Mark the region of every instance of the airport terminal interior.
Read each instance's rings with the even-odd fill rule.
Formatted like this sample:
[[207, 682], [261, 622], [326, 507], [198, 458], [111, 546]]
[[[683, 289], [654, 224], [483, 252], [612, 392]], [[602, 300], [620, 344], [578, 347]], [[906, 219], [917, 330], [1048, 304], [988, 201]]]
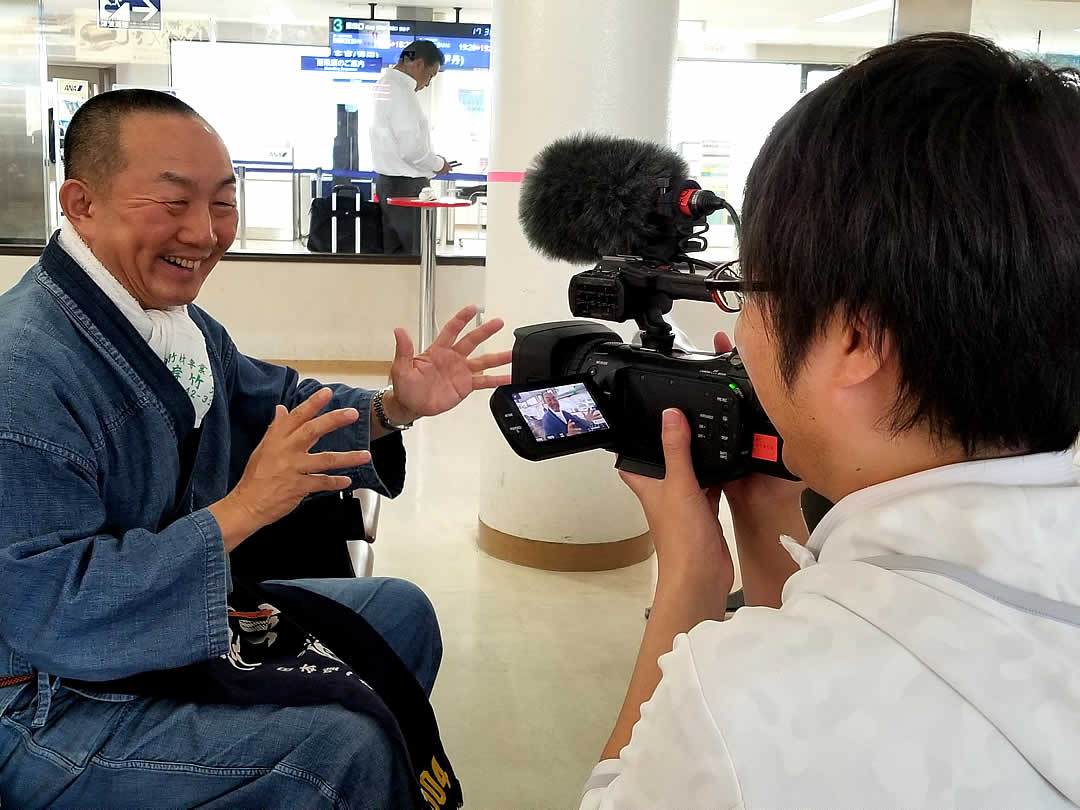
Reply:
[[[1080, 3], [1037, 0], [585, 0], [460, 0], [452, 7], [319, 0], [2, 0], [0, 30], [0, 293], [17, 283], [61, 225], [65, 129], [80, 106], [110, 89], [158, 89], [188, 103], [221, 134], [237, 176], [237, 236], [195, 302], [225, 326], [243, 354], [296, 368], [301, 376], [378, 390], [387, 385], [399, 326], [424, 345], [462, 307], [476, 305], [470, 327], [502, 318], [506, 325], [484, 350], [509, 350], [520, 327], [569, 319], [567, 283], [589, 264], [541, 256], [526, 239], [517, 213], [522, 183], [535, 155], [552, 140], [583, 131], [637, 138], [666, 146], [684, 160], [690, 178], [740, 211], [747, 174], [770, 129], [798, 100], [871, 51], [911, 32], [942, 30], [969, 32], [1055, 65], [1080, 66]], [[404, 434], [408, 471], [402, 495], [367, 503], [367, 534], [348, 543], [353, 573], [411, 580], [428, 594], [439, 617], [446, 652], [431, 701], [471, 809], [575, 807], [620, 708], [656, 586], [656, 565], [641, 508], [614, 470], [614, 455], [602, 447], [541, 461], [521, 459], [509, 446], [485, 389], [448, 414], [422, 420]], [[370, 137], [380, 78], [413, 39], [430, 39], [447, 55], [441, 70], [417, 96], [435, 152], [452, 170], [431, 179], [415, 252], [386, 253]], [[736, 316], [706, 299], [675, 301], [670, 317], [681, 345], [712, 352], [714, 332], [732, 329]], [[707, 247], [696, 256], [717, 264], [737, 258], [739, 234], [727, 207], [705, 216]], [[546, 386], [519, 394], [520, 418], [544, 445]], [[609, 428], [583, 385], [556, 390], [567, 411], [585, 414], [592, 430]], [[604, 324], [628, 342], [637, 334], [632, 322]], [[652, 24], [658, 5], [669, 10], [669, 35]]]

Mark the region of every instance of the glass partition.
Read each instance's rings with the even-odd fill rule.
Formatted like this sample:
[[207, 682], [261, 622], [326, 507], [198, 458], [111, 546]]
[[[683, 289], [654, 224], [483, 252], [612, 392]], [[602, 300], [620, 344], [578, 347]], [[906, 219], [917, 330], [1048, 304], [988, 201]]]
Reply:
[[[16, 127], [7, 95], [19, 95], [20, 131], [35, 151], [28, 163], [27, 145], [5, 136], [2, 147], [9, 173], [19, 181], [0, 188], [0, 241], [23, 239], [39, 244], [57, 224], [56, 183], [62, 180], [62, 153], [44, 158], [50, 127], [38, 124], [27, 130], [25, 120], [65, 110], [65, 101], [46, 75], [37, 38], [44, 36], [48, 75], [82, 76], [100, 70], [101, 81], [87, 82], [88, 95], [114, 88], [137, 87], [165, 90], [187, 101], [220, 131], [243, 179], [243, 226], [232, 250], [238, 252], [310, 253], [312, 201], [324, 200], [327, 207], [337, 186], [342, 210], [373, 200], [373, 169], [367, 136], [374, 84], [388, 64], [372, 59], [366, 70], [356, 70], [355, 53], [334, 60], [330, 42], [334, 14], [369, 15], [369, 5], [354, 9], [345, 4], [283, 0], [270, 8], [237, 0], [174, 0], [153, 16], [147, 10], [93, 0], [12, 0], [2, 5], [4, 45], [15, 44], [17, 36], [33, 38], [34, 60], [31, 73], [19, 73], [10, 61], [23, 52], [13, 47], [4, 49], [4, 126]], [[489, 60], [490, 8], [468, 8], [460, 10], [460, 31], [448, 25], [455, 12], [436, 12], [431, 23], [416, 23], [416, 38], [434, 38], [447, 52], [447, 69], [417, 97], [430, 124], [434, 150], [459, 163], [454, 174], [431, 183], [440, 195], [473, 192], [486, 181], [490, 83], [487, 69], [473, 69]], [[484, 196], [473, 194], [476, 204], [440, 221], [440, 254], [482, 255], [484, 251]], [[380, 29], [388, 35], [372, 45], [393, 58], [413, 37], [404, 22]], [[365, 241], [325, 239], [313, 246], [345, 252], [365, 249]], [[30, 165], [49, 178], [34, 185], [23, 178]], [[377, 18], [395, 21], [396, 7], [376, 6]], [[26, 207], [30, 196], [38, 203], [33, 211]], [[370, 205], [360, 212], [371, 219]]]
[[1080, 4], [1069, 2], [1033, 2], [1029, 0], [972, 0], [971, 32], [989, 38], [1003, 47], [1014, 51], [1038, 56], [1053, 64], [1080, 67]]
[[6, 0], [0, 7], [0, 241], [18, 244], [39, 244], [46, 236], [45, 152], [48, 141], [48, 129], [43, 116], [42, 93], [45, 76], [44, 49], [38, 22], [38, 5], [36, 0]]
[[[149, 87], [169, 90], [193, 105], [222, 133], [242, 178], [245, 223], [233, 251], [311, 253], [313, 247], [333, 249], [330, 229], [320, 226], [312, 241], [312, 209], [329, 208], [335, 186], [342, 205], [364, 206], [373, 199], [373, 175], [367, 135], [374, 83], [384, 65], [336, 65], [330, 37], [334, 13], [367, 14], [368, 10], [343, 4], [281, 0], [269, 8], [236, 0], [189, 0], [169, 4], [148, 30], [103, 27], [97, 0], [44, 0], [42, 25], [34, 27], [35, 1], [11, 0], [2, 4], [4, 77], [0, 151], [7, 176], [0, 186], [0, 240], [40, 241], [56, 222], [44, 199], [55, 199], [56, 168], [42, 175], [51, 136], [55, 142], [65, 101], [52, 77], [76, 78], [100, 71], [90, 88]], [[696, 179], [740, 206], [746, 173], [773, 123], [798, 99], [868, 51], [888, 41], [893, 13], [893, 0], [765, 0], [751, 5], [734, 0], [682, 0], [670, 116], [670, 143], [687, 158]], [[486, 69], [446, 69], [417, 97], [430, 123], [435, 151], [461, 163], [454, 178], [432, 184], [440, 195], [470, 194], [475, 204], [440, 219], [438, 233], [440, 254], [484, 255], [487, 217], [483, 187], [487, 169], [492, 78]], [[1001, 0], [972, 0], [971, 29], [1010, 48], [1035, 53], [1061, 64], [1080, 62], [1080, 4]], [[711, 254], [730, 256], [735, 248], [731, 224], [719, 213], [710, 225]], [[462, 8], [460, 20], [482, 30], [490, 21], [491, 8]], [[481, 45], [464, 39], [470, 49], [458, 59], [461, 68], [483, 64]], [[362, 242], [340, 240], [338, 251], [365, 250]], [[392, 33], [380, 54], [393, 53], [401, 34]], [[378, 19], [394, 20], [395, 8], [376, 6]], [[435, 10], [435, 22], [453, 21], [453, 11]], [[44, 35], [48, 73], [43, 70], [39, 38]]]
[[[774, 123], [800, 98], [868, 51], [888, 42], [893, 12], [893, 1], [868, 3], [851, 0], [808, 0], [798, 3], [761, 2], [750, 6], [737, 0], [682, 0], [678, 55], [673, 78], [670, 141], [689, 163], [691, 175], [704, 187], [717, 192], [741, 211], [744, 182], [751, 166]], [[710, 216], [708, 259], [719, 261], [734, 257], [737, 250], [734, 228], [725, 212]]]

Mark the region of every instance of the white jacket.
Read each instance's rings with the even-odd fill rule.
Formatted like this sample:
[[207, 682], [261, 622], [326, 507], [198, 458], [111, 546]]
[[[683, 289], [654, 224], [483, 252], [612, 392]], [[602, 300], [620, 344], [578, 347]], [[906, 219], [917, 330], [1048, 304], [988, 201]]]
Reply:
[[582, 808], [776, 808], [905, 807], [1054, 808], [1080, 803], [1080, 487], [1070, 454], [1047, 454], [942, 467], [853, 493], [834, 507], [814, 532], [806, 549], [784, 542], [803, 568], [785, 584], [782, 609], [744, 608], [728, 622], [707, 622], [676, 638], [673, 651], [659, 659], [664, 676], [618, 760], [600, 762], [586, 787]]

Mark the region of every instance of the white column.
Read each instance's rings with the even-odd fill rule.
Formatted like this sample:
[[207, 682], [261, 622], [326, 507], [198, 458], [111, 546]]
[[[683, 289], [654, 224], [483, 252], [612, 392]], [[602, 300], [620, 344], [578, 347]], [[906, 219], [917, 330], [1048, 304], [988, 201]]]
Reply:
[[[485, 302], [487, 314], [507, 320], [502, 345], [510, 347], [514, 327], [540, 322], [571, 319], [567, 302], [567, 280], [582, 267], [543, 259], [526, 244], [517, 217], [520, 184], [516, 177], [542, 147], [558, 137], [586, 129], [667, 143], [670, 90], [677, 32], [678, 0], [495, 0], [492, 24], [493, 79], [492, 146], [489, 182], [489, 225]], [[651, 551], [640, 506], [617, 476], [613, 455], [602, 450], [534, 463], [518, 459], [492, 427], [486, 449], [489, 473], [480, 502], [480, 541], [485, 550], [516, 561], [543, 567], [572, 569], [613, 567], [646, 558]], [[624, 335], [632, 335], [632, 324], [620, 329]]]
[[892, 41], [921, 33], [947, 31], [966, 33], [970, 31], [972, 12], [972, 0], [895, 0], [894, 15], [891, 36]]

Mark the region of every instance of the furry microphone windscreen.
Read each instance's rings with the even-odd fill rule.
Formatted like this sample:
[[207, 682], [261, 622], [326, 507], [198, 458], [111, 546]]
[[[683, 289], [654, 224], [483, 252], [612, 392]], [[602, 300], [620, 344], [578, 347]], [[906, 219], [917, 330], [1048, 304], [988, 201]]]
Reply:
[[635, 255], [662, 236], [665, 223], [658, 210], [662, 192], [681, 187], [689, 175], [685, 160], [669, 148], [652, 142], [592, 133], [581, 133], [556, 140], [539, 152], [523, 177], [518, 214], [528, 243], [546, 257], [574, 262], [590, 262], [603, 255]]

